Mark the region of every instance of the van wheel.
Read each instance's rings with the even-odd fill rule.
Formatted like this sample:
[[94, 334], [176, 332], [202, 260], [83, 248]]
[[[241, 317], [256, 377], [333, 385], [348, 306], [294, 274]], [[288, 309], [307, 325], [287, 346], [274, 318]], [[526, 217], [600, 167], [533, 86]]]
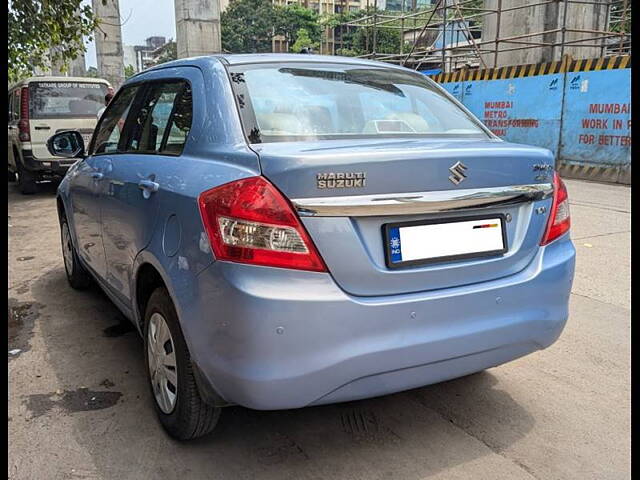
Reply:
[[71, 235], [66, 217], [61, 218], [61, 240], [64, 263], [67, 279], [72, 288], [79, 290], [86, 289], [91, 283], [91, 276], [81, 264], [71, 239]]
[[12, 183], [16, 181], [16, 175], [14, 171], [8, 170], [8, 182]]
[[180, 328], [176, 312], [167, 290], [161, 287], [156, 289], [150, 297], [145, 314], [145, 329], [144, 334], [147, 372], [156, 411], [162, 425], [171, 436], [180, 440], [194, 439], [212, 432], [220, 416], [221, 408], [212, 406], [203, 401], [199, 394], [194, 375], [189, 352]]
[[38, 186], [36, 182], [36, 178], [34, 174], [18, 165], [18, 185], [21, 193], [26, 195], [36, 193], [38, 189]]

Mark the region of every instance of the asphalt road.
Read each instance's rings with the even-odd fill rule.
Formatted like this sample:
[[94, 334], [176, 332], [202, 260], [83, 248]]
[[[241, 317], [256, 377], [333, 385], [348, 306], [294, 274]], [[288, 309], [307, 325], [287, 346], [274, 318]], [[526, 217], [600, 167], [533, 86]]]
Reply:
[[571, 316], [562, 337], [550, 348], [480, 374], [385, 397], [350, 403], [279, 412], [258, 412], [236, 407], [225, 409], [215, 435], [189, 443], [178, 444], [165, 435], [154, 415], [145, 376], [141, 341], [107, 298], [96, 289], [77, 293], [66, 283], [61, 253], [53, 187], [33, 196], [21, 196], [12, 184], [9, 193], [9, 351], [9, 381], [9, 478], [14, 479], [383, 479], [625, 479], [630, 477], [630, 188], [568, 180], [573, 225], [572, 234], [578, 252], [576, 277], [571, 298]]

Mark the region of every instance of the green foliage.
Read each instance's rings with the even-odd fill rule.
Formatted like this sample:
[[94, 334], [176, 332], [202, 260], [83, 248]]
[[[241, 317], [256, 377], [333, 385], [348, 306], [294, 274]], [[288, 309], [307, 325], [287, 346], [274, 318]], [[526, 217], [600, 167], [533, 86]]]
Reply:
[[[356, 27], [344, 26], [337, 29], [341, 36], [342, 42], [341, 47], [336, 50], [336, 55], [347, 56], [358, 56], [373, 52], [374, 42], [374, 31], [373, 27]], [[400, 50], [401, 38], [400, 30], [391, 28], [377, 27], [375, 33], [375, 53], [399, 53]], [[346, 12], [325, 17], [324, 24], [330, 27], [336, 27], [363, 17], [377, 13], [381, 13], [381, 11], [371, 7], [369, 9], [359, 10], [352, 12]], [[391, 12], [384, 12], [388, 14]]]
[[132, 65], [128, 65], [124, 67], [124, 71], [125, 79], [127, 79], [131, 77], [136, 73], [135, 69]]
[[290, 48], [297, 42], [300, 31], [304, 31], [312, 44], [317, 43], [321, 40], [322, 28], [319, 21], [319, 16], [317, 12], [297, 4], [290, 4], [292, 5], [280, 6], [275, 7], [276, 11], [276, 17], [275, 34], [284, 36]]
[[[378, 27], [375, 33], [375, 53], [399, 53], [401, 38], [399, 30], [382, 28]], [[373, 28], [359, 28], [354, 34], [352, 40], [353, 48], [363, 53], [372, 53], [374, 49], [374, 33]], [[367, 46], [367, 36], [368, 38], [368, 49]]]
[[272, 40], [277, 23], [277, 12], [270, 0], [231, 0], [227, 8], [221, 15], [221, 28], [222, 46], [224, 50], [233, 53], [271, 52]]
[[[85, 76], [93, 78], [98, 78], [99, 76], [99, 74], [97, 68], [93, 66], [90, 66], [87, 70]], [[126, 68], [125, 71], [126, 73]]]
[[296, 40], [292, 46], [290, 47], [290, 51], [294, 53], [298, 53], [304, 49], [310, 49], [316, 51], [319, 47], [319, 42], [314, 42], [310, 37], [306, 29], [302, 28], [297, 31], [296, 36]]
[[81, 5], [82, 0], [9, 0], [8, 17], [8, 79], [13, 82], [33, 74], [38, 69], [45, 69], [48, 65], [60, 63], [62, 71], [66, 71], [70, 62], [84, 52], [83, 36], [91, 38], [98, 23], [89, 5]]
[[235, 53], [271, 52], [273, 36], [282, 35], [291, 49], [298, 39], [299, 32], [304, 30], [307, 38], [300, 41], [307, 46], [319, 45], [323, 28], [315, 11], [296, 4], [281, 6], [274, 6], [270, 0], [232, 0], [221, 16], [221, 33], [223, 50]]
[[[612, 18], [616, 18], [616, 21], [612, 23], [611, 31], [622, 33], [631, 33], [631, 2], [629, 2], [628, 9], [625, 13], [623, 2], [612, 3], [610, 14]], [[621, 20], [624, 16], [624, 21]]]
[[174, 40], [170, 40], [166, 44], [160, 47], [157, 53], [156, 61], [153, 63], [156, 65], [175, 60], [177, 59], [177, 44]]

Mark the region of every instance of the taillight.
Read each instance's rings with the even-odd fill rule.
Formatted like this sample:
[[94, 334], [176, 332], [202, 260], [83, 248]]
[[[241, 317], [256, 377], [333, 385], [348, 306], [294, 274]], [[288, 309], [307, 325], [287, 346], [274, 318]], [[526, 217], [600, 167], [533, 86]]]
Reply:
[[30, 135], [29, 112], [29, 87], [21, 87], [20, 104], [20, 119], [18, 123], [19, 137], [20, 141], [30, 141]]
[[560, 177], [557, 172], [554, 172], [553, 182], [554, 192], [550, 215], [547, 224], [543, 238], [540, 245], [546, 245], [555, 240], [569, 230], [570, 226], [570, 216], [568, 194], [565, 184]]
[[227, 183], [201, 193], [198, 199], [199, 210], [215, 257], [220, 260], [259, 265], [322, 272], [328, 271], [317, 250], [289, 201], [268, 181], [264, 177], [256, 176]]

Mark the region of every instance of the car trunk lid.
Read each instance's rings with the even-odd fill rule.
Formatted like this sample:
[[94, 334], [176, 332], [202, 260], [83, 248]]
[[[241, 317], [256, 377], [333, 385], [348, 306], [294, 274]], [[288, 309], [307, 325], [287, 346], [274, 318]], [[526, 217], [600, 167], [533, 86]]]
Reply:
[[[420, 138], [422, 139], [340, 140], [309, 142], [285, 142], [253, 145], [260, 157], [263, 174], [271, 181], [296, 205], [305, 225], [336, 282], [348, 293], [360, 296], [387, 295], [432, 290], [481, 282], [516, 273], [526, 267], [537, 251], [546, 222], [550, 201], [548, 195], [553, 157], [547, 150], [497, 141], [466, 138]], [[387, 266], [384, 225], [402, 222], [435, 222], [468, 219], [476, 216], [500, 216], [504, 218], [507, 250], [504, 254], [483, 257], [451, 260], [392, 269]], [[455, 208], [467, 206], [461, 210], [450, 210], [452, 199], [456, 199]], [[326, 209], [327, 204], [349, 208]]]

